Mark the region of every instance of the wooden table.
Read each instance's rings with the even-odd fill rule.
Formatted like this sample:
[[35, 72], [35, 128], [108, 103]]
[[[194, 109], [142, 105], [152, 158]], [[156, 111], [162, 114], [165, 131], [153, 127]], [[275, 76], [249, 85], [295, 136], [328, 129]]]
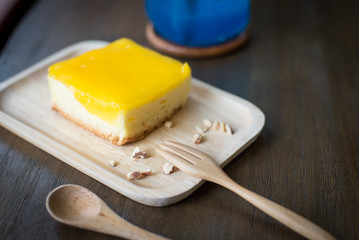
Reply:
[[[245, 47], [236, 52], [214, 58], [201, 60], [185, 59], [191, 66], [195, 77], [248, 100], [257, 105], [266, 114], [266, 124], [258, 140], [223, 169], [238, 183], [297, 212], [326, 229], [339, 239], [359, 239], [359, 38], [359, 1], [309, 1], [253, 1], [252, 9], [251, 40]], [[129, 221], [153, 232], [175, 239], [302, 239], [300, 236], [264, 214], [230, 191], [211, 183], [206, 183], [186, 199], [173, 205], [161, 208], [144, 206], [125, 197], [67, 165], [3, 128], [0, 128], [0, 233], [1, 239], [111, 239], [112, 237], [63, 225], [52, 219], [45, 210], [45, 197], [54, 188], [67, 182], [87, 187], [104, 199], [117, 213]], [[31, 8], [17, 26], [0, 54], [0, 82], [56, 51], [76, 42], [91, 39], [97, 39], [110, 41], [126, 36], [148, 46], [144, 31], [146, 20], [143, 1], [95, 0], [90, 1], [82, 0], [38, 0]]]

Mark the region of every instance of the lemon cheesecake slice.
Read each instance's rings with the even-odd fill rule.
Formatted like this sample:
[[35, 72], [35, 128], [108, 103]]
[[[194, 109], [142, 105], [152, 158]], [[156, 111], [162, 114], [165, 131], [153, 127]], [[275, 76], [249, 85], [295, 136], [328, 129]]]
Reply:
[[100, 137], [110, 140], [114, 144], [120, 145], [143, 138], [147, 133], [159, 126], [173, 115], [175, 111], [185, 104], [190, 87], [191, 79], [191, 70], [187, 63], [182, 63], [139, 45], [130, 39], [122, 38], [103, 48], [90, 51], [74, 58], [53, 64], [49, 67], [48, 74], [49, 87], [51, 94], [52, 108], [60, 112], [67, 118], [80, 126], [93, 132]]

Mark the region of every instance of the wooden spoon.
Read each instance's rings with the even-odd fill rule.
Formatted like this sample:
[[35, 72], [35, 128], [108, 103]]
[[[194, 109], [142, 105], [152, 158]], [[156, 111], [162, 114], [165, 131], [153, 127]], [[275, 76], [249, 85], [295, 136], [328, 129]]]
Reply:
[[46, 207], [51, 216], [61, 223], [81, 228], [99, 232], [116, 236], [128, 239], [168, 239], [140, 228], [126, 221], [115, 213], [95, 194], [86, 188], [76, 185], [63, 185], [55, 189], [48, 194], [46, 201]]

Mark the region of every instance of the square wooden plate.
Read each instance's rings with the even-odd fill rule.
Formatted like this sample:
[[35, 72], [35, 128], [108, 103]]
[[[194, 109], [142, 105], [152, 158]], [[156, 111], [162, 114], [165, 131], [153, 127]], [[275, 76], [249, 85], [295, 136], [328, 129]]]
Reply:
[[[0, 84], [0, 124], [4, 127], [64, 162], [126, 196], [141, 203], [152, 206], [167, 206], [185, 198], [198, 188], [204, 182], [200, 179], [191, 177], [180, 171], [176, 171], [170, 175], [162, 174], [162, 166], [167, 162], [154, 151], [160, 143], [166, 139], [175, 141], [196, 147], [213, 157], [222, 168], [253, 142], [260, 133], [264, 125], [265, 119], [264, 115], [256, 106], [245, 100], [195, 79], [193, 79], [188, 101], [186, 106], [176, 113], [172, 119], [174, 126], [170, 128], [162, 127], [154, 131], [141, 141], [120, 146], [114, 145], [79, 127], [61, 116], [58, 112], [51, 110], [50, 95], [47, 83], [47, 69], [52, 63], [78, 55], [87, 51], [105, 46], [108, 42], [100, 41], [85, 41], [70, 46], [54, 54], [5, 81]], [[196, 131], [196, 126], [202, 125], [202, 119], [223, 121], [232, 127], [234, 134], [230, 136], [219, 131], [211, 130], [205, 134], [203, 143], [194, 146], [192, 138]], [[146, 170], [151, 168], [153, 175], [139, 180], [131, 181], [126, 178], [127, 173], [136, 170]], [[146, 159], [134, 160], [130, 158], [135, 146], [139, 146], [142, 150], [147, 152], [150, 157]], [[109, 160], [119, 161], [119, 166], [113, 167], [108, 165]]]

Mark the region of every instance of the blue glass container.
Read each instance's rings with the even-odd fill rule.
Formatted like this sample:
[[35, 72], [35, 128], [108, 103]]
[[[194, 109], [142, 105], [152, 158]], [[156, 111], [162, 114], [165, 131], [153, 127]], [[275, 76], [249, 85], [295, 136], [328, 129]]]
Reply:
[[250, 18], [250, 0], [146, 0], [146, 11], [149, 18], [153, 24], [155, 30], [161, 37], [178, 44], [186, 46], [197, 47], [203, 47], [221, 44], [234, 38], [243, 32], [248, 26]]

